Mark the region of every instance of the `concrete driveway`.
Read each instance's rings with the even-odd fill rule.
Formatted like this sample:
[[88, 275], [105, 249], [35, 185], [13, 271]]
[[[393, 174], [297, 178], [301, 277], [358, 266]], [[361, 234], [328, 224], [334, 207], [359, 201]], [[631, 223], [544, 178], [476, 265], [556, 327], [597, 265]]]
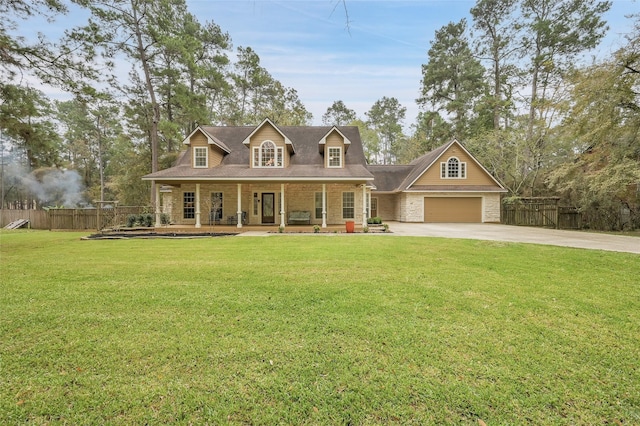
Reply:
[[579, 231], [558, 230], [539, 228], [503, 225], [499, 224], [460, 224], [456, 223], [444, 224], [433, 224], [388, 222], [391, 235], [406, 236], [422, 236], [471, 239], [527, 243], [541, 244], [590, 249], [635, 253], [640, 254], [640, 238]]

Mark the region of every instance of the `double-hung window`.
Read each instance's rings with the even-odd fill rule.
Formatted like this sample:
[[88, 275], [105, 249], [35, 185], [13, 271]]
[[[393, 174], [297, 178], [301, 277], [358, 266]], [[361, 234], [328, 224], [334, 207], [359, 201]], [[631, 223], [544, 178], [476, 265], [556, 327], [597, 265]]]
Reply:
[[333, 168], [338, 168], [342, 167], [342, 149], [339, 147], [329, 147], [328, 150], [328, 156], [329, 154], [328, 163], [328, 167]]
[[211, 218], [209, 220], [219, 222], [222, 220], [223, 206], [223, 192], [211, 192], [211, 207], [210, 212]]
[[260, 168], [276, 167], [279, 168], [283, 167], [283, 153], [284, 151], [282, 147], [277, 147], [273, 141], [266, 140], [258, 147], [253, 147], [253, 167]]
[[323, 193], [321, 192], [315, 192], [315, 218], [318, 219], [322, 219], [323, 203]]
[[441, 162], [441, 179], [466, 179], [466, 162], [461, 162], [455, 157], [451, 157], [445, 162]]
[[197, 168], [206, 168], [208, 165], [208, 148], [206, 147], [194, 147], [194, 167]]
[[342, 192], [342, 214], [344, 219], [355, 219], [355, 192]]
[[184, 219], [195, 219], [195, 192], [183, 192], [183, 215]]

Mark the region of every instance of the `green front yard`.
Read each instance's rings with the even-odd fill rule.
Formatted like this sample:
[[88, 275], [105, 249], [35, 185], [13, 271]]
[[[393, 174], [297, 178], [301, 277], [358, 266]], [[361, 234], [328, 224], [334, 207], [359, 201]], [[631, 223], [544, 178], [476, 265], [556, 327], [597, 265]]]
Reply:
[[352, 235], [232, 237], [179, 240], [113, 240], [81, 241], [78, 233], [23, 231], [0, 233], [0, 423], [109, 424], [370, 424], [640, 424], [640, 256], [629, 254], [482, 241]]

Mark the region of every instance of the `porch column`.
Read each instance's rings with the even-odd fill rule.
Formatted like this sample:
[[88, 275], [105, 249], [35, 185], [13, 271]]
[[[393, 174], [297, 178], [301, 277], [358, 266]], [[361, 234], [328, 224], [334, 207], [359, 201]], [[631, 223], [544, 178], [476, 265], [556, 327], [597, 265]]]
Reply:
[[362, 224], [363, 228], [367, 226], [367, 209], [366, 188], [366, 184], [362, 184], [362, 207], [363, 211], [362, 218]]
[[237, 184], [237, 228], [242, 228], [242, 213], [241, 192], [241, 188], [242, 184], [238, 183], [240, 184]]
[[323, 183], [322, 186], [322, 228], [326, 228], [327, 227], [327, 223], [326, 198], [326, 184]]
[[161, 227], [161, 220], [160, 199], [160, 185], [156, 182], [155, 189], [155, 227]]
[[200, 212], [200, 184], [196, 184], [195, 201], [196, 204], [195, 209], [195, 218], [196, 220], [195, 224], [195, 228], [199, 228], [201, 227]]
[[280, 225], [283, 229], [285, 226], [285, 214], [284, 205], [285, 201], [284, 190], [284, 184], [281, 184], [280, 198]]

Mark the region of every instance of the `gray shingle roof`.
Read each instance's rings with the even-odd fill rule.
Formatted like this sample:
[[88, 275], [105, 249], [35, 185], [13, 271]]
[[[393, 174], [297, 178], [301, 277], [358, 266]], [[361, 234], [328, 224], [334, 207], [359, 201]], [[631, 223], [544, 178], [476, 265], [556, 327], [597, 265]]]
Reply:
[[[291, 156], [289, 166], [284, 168], [250, 168], [250, 149], [242, 143], [258, 127], [252, 126], [200, 126], [218, 146], [228, 151], [219, 166], [211, 168], [191, 168], [190, 161], [192, 155], [190, 146], [179, 156], [175, 166], [147, 175], [144, 179], [185, 181], [192, 180], [270, 180], [274, 181], [323, 180], [327, 181], [362, 180], [372, 181], [377, 192], [395, 192], [406, 191], [455, 141], [448, 142], [414, 160], [409, 165], [367, 165], [358, 128], [354, 126], [337, 126], [338, 130], [352, 142], [345, 152], [345, 163], [343, 168], [324, 168], [324, 160], [319, 148], [320, 142], [334, 126], [278, 126], [279, 130], [289, 139], [296, 150]], [[410, 187], [412, 190], [433, 191], [504, 191], [501, 187], [464, 185], [454, 186], [423, 185]]]
[[335, 179], [339, 180], [350, 179], [373, 180], [373, 175], [368, 171], [358, 128], [354, 126], [337, 126], [338, 130], [352, 142], [345, 154], [345, 164], [343, 168], [325, 168], [323, 158], [319, 149], [319, 142], [334, 126], [278, 126], [278, 129], [290, 139], [295, 147], [295, 153], [291, 155], [289, 167], [283, 168], [250, 168], [250, 149], [242, 143], [256, 128], [255, 126], [201, 126], [202, 130], [209, 134], [211, 138], [226, 147], [231, 152], [225, 155], [220, 166], [206, 169], [196, 169], [190, 167], [191, 147], [182, 153], [173, 167], [147, 175], [144, 179], [176, 179], [185, 180], [190, 178], [201, 179], [260, 179], [271, 178], [275, 180], [296, 179]]

